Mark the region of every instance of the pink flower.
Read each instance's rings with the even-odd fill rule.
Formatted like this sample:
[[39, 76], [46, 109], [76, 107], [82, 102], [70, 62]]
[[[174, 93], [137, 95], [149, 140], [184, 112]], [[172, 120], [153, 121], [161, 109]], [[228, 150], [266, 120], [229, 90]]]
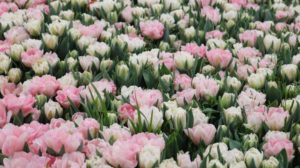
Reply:
[[48, 158], [44, 156], [40, 156], [30, 153], [21, 152], [17, 152], [10, 158], [6, 158], [3, 160], [4, 168], [38, 168], [47, 167], [49, 159]]
[[252, 110], [256, 107], [264, 104], [266, 100], [266, 95], [251, 88], [247, 88], [246, 90], [241, 92], [238, 97], [237, 102], [241, 108], [243, 108], [248, 112]]
[[187, 152], [185, 153], [181, 153], [177, 154], [177, 161], [179, 166], [183, 168], [199, 168], [201, 163], [201, 159], [199, 155], [197, 155], [195, 159], [192, 162], [190, 154]]
[[86, 167], [85, 162], [85, 155], [83, 153], [79, 152], [74, 152], [70, 153], [65, 153], [62, 157], [61, 159], [58, 159], [53, 163], [52, 168], [72, 168], [70, 167], [78, 168], [82, 168]]
[[7, 123], [8, 119], [7, 120], [6, 110], [4, 105], [0, 100], [0, 128], [1, 128]]
[[210, 39], [222, 39], [224, 34], [225, 33], [218, 30], [212, 30], [214, 31], [206, 32], [205, 37], [207, 40]]
[[17, 96], [12, 94], [7, 94], [2, 100], [3, 103], [9, 112], [11, 112], [15, 115], [16, 115], [21, 111], [24, 117], [25, 117], [31, 113], [39, 113], [37, 109], [32, 107], [34, 106], [36, 100], [35, 99], [33, 96], [29, 95], [26, 96], [24, 95], [23, 94], [18, 97]]
[[255, 48], [247, 47], [246, 48], [242, 48], [238, 50], [237, 55], [240, 61], [243, 62], [249, 60], [250, 58], [254, 58], [259, 57], [262, 55], [260, 51]]
[[232, 58], [232, 55], [230, 51], [229, 50], [225, 50], [217, 48], [218, 49], [213, 49], [209, 51], [206, 53], [207, 57], [208, 60], [210, 64], [216, 67], [225, 68], [227, 67], [230, 62]]
[[211, 78], [205, 77], [205, 76], [201, 74], [202, 75], [196, 75], [198, 76], [194, 77], [192, 83], [194, 87], [196, 90], [197, 95], [202, 97], [207, 98], [213, 97], [217, 95], [219, 90], [219, 86], [215, 80]]
[[78, 130], [83, 136], [86, 139], [88, 139], [89, 135], [93, 137], [99, 132], [100, 126], [100, 125], [97, 120], [96, 120], [92, 118], [87, 118], [85, 119], [79, 123]]
[[269, 129], [274, 130], [280, 130], [284, 127], [285, 123], [289, 116], [289, 113], [282, 108], [280, 106], [279, 108], [271, 107], [268, 111], [267, 115], [266, 113], [265, 116], [265, 122]]
[[127, 103], [125, 103], [119, 107], [118, 110], [119, 114], [119, 118], [122, 120], [126, 120], [130, 119], [133, 120], [135, 115], [135, 110], [133, 106]]
[[2, 95], [4, 96], [8, 94], [12, 94], [19, 95], [22, 91], [22, 86], [21, 84], [15, 85], [17, 84], [13, 83], [4, 82], [1, 87], [0, 90]]
[[202, 44], [203, 45], [199, 46], [195, 43], [187, 43], [186, 45], [181, 47], [181, 51], [185, 51], [188, 52], [193, 55], [201, 58], [204, 57], [205, 57], [207, 51], [207, 47]]
[[102, 132], [101, 133], [105, 141], [109, 142], [111, 140], [115, 141], [120, 140], [126, 140], [131, 138], [131, 134], [128, 129], [124, 128], [126, 127], [122, 128], [119, 124], [115, 123], [108, 128], [104, 128]]
[[167, 69], [168, 68], [170, 70], [174, 70], [175, 68], [174, 58], [172, 57], [165, 57], [161, 60], [160, 61], [159, 63], [162, 65], [165, 65]]
[[159, 105], [161, 104], [163, 100], [162, 93], [158, 90], [143, 90], [139, 88], [133, 91], [129, 98], [130, 102], [131, 105], [141, 107], [145, 107], [143, 106], [150, 107], [156, 105], [156, 104]]
[[81, 24], [76, 27], [74, 28], [76, 28], [80, 31], [81, 35], [86, 36], [94, 37], [95, 38], [99, 38], [99, 37], [101, 34], [103, 30], [103, 26], [101, 22], [95, 22], [94, 24], [87, 26]]
[[278, 155], [283, 149], [285, 149], [288, 157], [288, 160], [291, 161], [294, 157], [294, 153], [295, 151], [293, 147], [293, 143], [290, 140], [286, 139], [272, 139], [268, 141], [263, 145], [263, 149], [264, 153], [267, 157], [274, 156]]
[[57, 93], [56, 100], [65, 108], [69, 108], [70, 106], [70, 101], [68, 100], [71, 100], [77, 108], [80, 104], [81, 99], [80, 96], [80, 92], [82, 91], [82, 87], [77, 88], [73, 86], [71, 86], [66, 88], [65, 88], [62, 90], [57, 91]]
[[247, 30], [244, 32], [239, 34], [239, 38], [241, 42], [247, 43], [248, 45], [253, 46], [255, 45], [257, 39], [257, 35], [256, 31], [252, 30]]
[[257, 21], [259, 22], [255, 22], [256, 26], [256, 28], [265, 32], [267, 32], [271, 29], [272, 23], [267, 21], [263, 22], [261, 22]]
[[83, 89], [83, 93], [86, 93], [86, 95], [89, 95], [89, 90], [94, 91], [94, 89], [95, 91], [94, 86], [96, 89], [99, 93], [104, 92], [110, 93], [114, 95], [116, 94], [117, 87], [116, 86], [113, 81], [110, 81], [106, 79], [102, 79], [99, 81], [93, 82], [93, 83], [88, 85], [84, 91]]
[[128, 23], [131, 23], [133, 20], [133, 14], [132, 16], [133, 9], [129, 6], [128, 6], [122, 10], [121, 15], [124, 20]]
[[215, 136], [216, 130], [215, 126], [211, 124], [203, 123], [197, 125], [192, 128], [189, 128], [185, 130], [185, 134], [192, 140], [194, 144], [199, 145], [200, 141], [203, 141], [206, 145], [211, 144]]
[[251, 65], [245, 64], [246, 65], [241, 65], [237, 66], [237, 74], [240, 79], [245, 80], [246, 80], [249, 75], [250, 74], [254, 72], [255, 72], [255, 70]]
[[276, 20], [282, 20], [287, 19], [293, 17], [293, 13], [292, 13], [289, 11], [277, 10], [275, 14]]
[[283, 31], [286, 27], [287, 29], [287, 24], [283, 22], [279, 22], [281, 23], [277, 23], [275, 26], [275, 30], [278, 32]]
[[55, 52], [54, 53], [50, 52], [48, 52], [44, 54], [43, 57], [43, 58], [47, 59], [46, 60], [49, 64], [49, 65], [53, 67], [54, 66], [58, 63], [60, 59], [59, 58]]
[[176, 90], [191, 88], [192, 79], [187, 75], [185, 74], [179, 74], [179, 73], [175, 75], [174, 84], [175, 91]]
[[12, 43], [6, 40], [2, 41], [1, 41], [0, 39], [0, 53], [6, 53], [10, 48], [11, 44]]
[[206, 7], [203, 7], [201, 11], [201, 15], [215, 24], [218, 24], [216, 23], [220, 22], [221, 18], [221, 14], [220, 16], [219, 11], [209, 6], [204, 6]]
[[27, 32], [24, 27], [13, 27], [8, 30], [8, 31], [4, 33], [4, 35], [6, 39], [7, 40], [12, 43], [19, 43], [31, 37], [29, 35]]
[[132, 168], [136, 167], [138, 163], [137, 158], [137, 153], [139, 152], [140, 148], [141, 147], [137, 144], [136, 144], [129, 140], [125, 141], [117, 141], [111, 146], [107, 148], [103, 151], [103, 156], [107, 162], [111, 164], [112, 166], [117, 167], [128, 168]]
[[247, 0], [231, 0], [228, 2], [239, 5], [243, 7], [245, 7], [247, 4], [248, 3]]
[[164, 34], [164, 25], [157, 20], [152, 21], [150, 20], [143, 22], [140, 23], [140, 28], [143, 35], [153, 40], [157, 40], [162, 38]]
[[216, 1], [214, 0], [198, 0], [197, 3], [198, 1], [199, 5], [203, 7], [208, 6], [213, 6], [214, 5]]
[[44, 52], [36, 48], [32, 48], [28, 49], [25, 53], [24, 51], [21, 55], [21, 60], [24, 65], [28, 67], [31, 67], [35, 62], [41, 58], [42, 58], [43, 53]]
[[186, 89], [176, 93], [173, 97], [177, 99], [176, 100], [178, 104], [178, 105], [182, 106], [186, 103], [190, 104], [191, 103], [192, 103], [194, 97], [196, 97], [196, 90], [191, 88], [187, 88], [189, 89]]
[[31, 94], [34, 96], [39, 94], [43, 94], [47, 96], [53, 96], [55, 95], [57, 90], [60, 88], [60, 84], [56, 79], [54, 76], [49, 75], [45, 75], [41, 77], [36, 76], [31, 79], [32, 80], [25, 84], [27, 85], [25, 87], [23, 83], [23, 92], [27, 94]]
[[257, 4], [253, 3], [248, 3], [245, 8], [248, 9], [252, 9], [256, 11], [258, 11], [260, 8], [261, 7]]
[[18, 10], [18, 6], [14, 3], [10, 3], [2, 2], [0, 4], [0, 16], [5, 13], [11, 11], [15, 12], [16, 11]]
[[30, 8], [26, 10], [26, 15], [29, 19], [42, 20], [44, 16], [43, 17], [43, 13], [42, 10], [35, 8]]

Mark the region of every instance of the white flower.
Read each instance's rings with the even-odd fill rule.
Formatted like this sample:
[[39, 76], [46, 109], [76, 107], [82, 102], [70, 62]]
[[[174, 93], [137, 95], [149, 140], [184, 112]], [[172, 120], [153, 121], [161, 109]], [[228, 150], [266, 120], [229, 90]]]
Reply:
[[122, 86], [121, 89], [121, 96], [123, 96], [119, 98], [125, 97], [123, 98], [128, 98], [136, 89], [140, 89], [138, 88], [140, 87], [132, 85], [128, 87], [126, 86]]
[[175, 26], [175, 20], [173, 16], [171, 14], [167, 13], [164, 13], [160, 15], [160, 22], [161, 22], [167, 26], [167, 27], [171, 28]]
[[206, 43], [209, 48], [213, 49], [218, 48], [225, 49], [225, 48], [227, 45], [225, 41], [221, 39], [211, 39], [207, 40], [207, 43]]
[[282, 76], [286, 78], [290, 81], [294, 81], [297, 77], [298, 69], [297, 65], [291, 64], [286, 64], [281, 66], [281, 70], [280, 71]]
[[255, 89], [261, 89], [263, 86], [264, 88], [264, 85], [266, 80], [266, 76], [264, 74], [260, 73], [254, 74], [256, 73], [252, 73], [249, 77], [248, 75], [247, 81], [250, 87], [254, 88]]
[[83, 50], [89, 46], [90, 45], [96, 42], [96, 39], [92, 37], [88, 36], [83, 36], [79, 38], [77, 42], [77, 44], [81, 50]]
[[74, 12], [71, 10], [64, 10], [66, 11], [61, 11], [59, 14], [59, 15], [62, 19], [69, 20], [69, 21], [73, 20], [74, 16]]
[[176, 67], [181, 70], [191, 69], [193, 67], [195, 60], [193, 56], [189, 53], [184, 51], [179, 51], [174, 54], [174, 59]]
[[160, 0], [138, 0], [138, 4], [144, 6], [148, 5], [146, 6], [150, 7], [152, 6], [152, 5], [160, 3]]
[[159, 166], [159, 168], [180, 168], [177, 164], [175, 160], [172, 158], [168, 159], [163, 160], [163, 161]]
[[190, 40], [191, 39], [195, 37], [196, 31], [194, 27], [192, 26], [190, 27], [185, 29], [184, 32], [185, 38]]
[[139, 153], [139, 166], [142, 168], [152, 168], [155, 164], [156, 163], [160, 161], [160, 154], [161, 152], [159, 147], [158, 146], [146, 145], [141, 149], [141, 151]]
[[208, 160], [209, 161], [207, 165], [207, 168], [226, 168], [227, 166], [222, 164], [219, 160], [215, 159], [211, 160], [210, 161]]
[[21, 54], [24, 52], [24, 49], [22, 45], [18, 44], [15, 44], [11, 46], [9, 51], [9, 55], [13, 60], [17, 61], [21, 60], [20, 59]]
[[166, 10], [167, 9], [175, 10], [180, 8], [181, 6], [181, 5], [179, 0], [163, 0], [163, 2], [165, 6]]
[[244, 160], [244, 156], [243, 152], [237, 149], [233, 149], [228, 151], [223, 155], [223, 157], [227, 164], [228, 163], [232, 163], [239, 162]]
[[68, 66], [69, 71], [70, 70], [74, 69], [74, 68], [77, 64], [78, 63], [77, 59], [72, 58], [74, 57], [70, 57], [66, 59], [68, 60], [66, 62]]
[[229, 10], [231, 11], [225, 12], [223, 14], [223, 18], [227, 20], [233, 20], [237, 19], [237, 12], [233, 10]]
[[45, 116], [48, 118], [46, 119], [52, 120], [50, 119], [55, 118], [56, 115], [61, 116], [63, 112], [63, 110], [59, 103], [55, 102], [50, 99], [47, 103], [44, 104], [44, 108]]
[[242, 119], [242, 115], [241, 108], [239, 107], [231, 107], [225, 110], [224, 111], [224, 112], [226, 123], [231, 123], [237, 120], [241, 120]]
[[294, 55], [292, 59], [292, 64], [298, 65], [300, 62], [300, 54], [296, 54], [298, 55]]
[[252, 163], [253, 162], [256, 167], [260, 167], [261, 163], [263, 159], [263, 154], [255, 148], [252, 148], [248, 150], [245, 154], [245, 161], [247, 166], [250, 166]]
[[110, 48], [106, 43], [102, 42], [96, 42], [93, 44], [89, 45], [87, 49], [86, 48], [86, 52], [90, 55], [95, 56], [100, 56], [102, 57], [106, 55], [110, 52]]
[[38, 75], [48, 74], [46, 73], [48, 73], [50, 68], [49, 69], [49, 65], [48, 62], [44, 59], [40, 59], [36, 61], [32, 66], [33, 71]]
[[[162, 125], [164, 120], [163, 119], [163, 113], [157, 108], [153, 106], [151, 107], [144, 107], [140, 108], [141, 116], [140, 115], [142, 122], [149, 128], [147, 129], [158, 130]], [[137, 123], [139, 118], [138, 116], [138, 112], [136, 112], [136, 114], [134, 118], [134, 122]]]
[[79, 62], [79, 63], [82, 69], [86, 71], [91, 70], [92, 70], [92, 68], [94, 65], [96, 69], [99, 69], [100, 63], [99, 59], [97, 57], [93, 56], [80, 56], [79, 58], [78, 56]]
[[277, 168], [279, 166], [279, 162], [275, 157], [271, 156], [268, 160], [263, 160], [262, 163], [262, 168]]
[[114, 168], [112, 167], [106, 163], [105, 159], [100, 157], [96, 155], [93, 156], [86, 160], [87, 166], [87, 167], [94, 168], [100, 168], [98, 167], [105, 168]]
[[66, 73], [65, 75], [58, 79], [58, 83], [59, 82], [61, 87], [64, 88], [68, 88], [66, 87], [72, 86], [76, 87], [77, 86], [78, 80], [75, 79], [72, 73]]
[[11, 61], [11, 59], [6, 55], [2, 53], [0, 53], [0, 74], [7, 73], [10, 67]]
[[70, 35], [72, 40], [74, 41], [78, 40], [81, 36], [81, 34], [79, 30], [74, 28], [72, 28], [68, 30], [68, 34]]
[[186, 112], [187, 114], [186, 110], [180, 107], [176, 107], [178, 108], [174, 108], [168, 109], [165, 113], [167, 121], [168, 120], [172, 120], [173, 123], [176, 129], [183, 128], [187, 127], [186, 126]]
[[129, 36], [125, 34], [122, 34], [117, 37], [121, 42], [122, 43], [126, 43], [128, 48], [127, 48], [129, 52], [133, 52], [140, 49], [144, 47], [146, 43], [140, 38], [136, 37], [129, 37]]
[[87, 5], [89, 1], [87, 0], [69, 0], [71, 1], [71, 5], [74, 7], [82, 7]]
[[235, 91], [237, 91], [235, 92], [239, 91], [242, 85], [240, 81], [241, 80], [239, 80], [235, 77], [233, 77], [227, 76], [225, 79], [227, 87], [230, 88], [231, 88]]
[[228, 146], [225, 143], [221, 142], [219, 143], [215, 143], [208, 146], [207, 147], [203, 155], [205, 156], [203, 157], [207, 157], [208, 155], [212, 157], [214, 159], [219, 159], [218, 148], [220, 151], [220, 153], [223, 155], [221, 156], [222, 158], [224, 153], [225, 154], [228, 150]]
[[42, 41], [41, 40], [33, 39], [28, 39], [23, 42], [22, 43], [23, 47], [27, 50], [31, 48], [35, 48], [40, 49], [42, 45]]
[[58, 42], [58, 38], [57, 36], [46, 33], [47, 34], [43, 34], [42, 37], [42, 39], [46, 47], [50, 49], [55, 49], [56, 45], [57, 47]]
[[234, 162], [229, 165], [229, 168], [247, 168], [247, 167], [244, 161], [239, 161], [241, 162]]
[[275, 36], [268, 34], [264, 37], [263, 43], [264, 41], [264, 45], [267, 50], [272, 49], [272, 51], [278, 51], [280, 47], [281, 43], [281, 40]]
[[200, 108], [194, 108], [192, 109], [193, 119], [193, 125], [195, 126], [201, 123], [208, 123], [208, 117], [202, 112]]
[[18, 83], [20, 81], [22, 74], [21, 70], [18, 68], [11, 68], [8, 72], [8, 77], [9, 81], [16, 83]]
[[31, 20], [27, 22], [24, 24], [25, 29], [28, 31], [31, 36], [38, 36], [41, 32], [41, 24], [42, 24], [40, 20]]
[[69, 23], [68, 22], [68, 21], [61, 20], [57, 20], [48, 25], [49, 32], [53, 35], [59, 36], [63, 35], [67, 28]]

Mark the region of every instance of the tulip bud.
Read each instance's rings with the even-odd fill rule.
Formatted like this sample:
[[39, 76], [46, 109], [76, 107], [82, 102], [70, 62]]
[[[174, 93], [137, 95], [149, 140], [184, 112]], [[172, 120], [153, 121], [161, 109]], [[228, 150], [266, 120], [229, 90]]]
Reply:
[[0, 53], [0, 74], [7, 73], [9, 69], [11, 64], [11, 60], [10, 57], [9, 57], [6, 55], [2, 53]]
[[264, 45], [267, 50], [271, 49], [273, 51], [278, 51], [280, 48], [281, 44], [281, 40], [275, 36], [268, 34], [267, 34], [264, 39], [264, 41], [263, 39]]
[[82, 8], [88, 5], [88, 0], [71, 0], [71, 6], [75, 9], [79, 8], [78, 7]]
[[263, 154], [255, 148], [252, 148], [248, 150], [245, 154], [245, 161], [247, 166], [250, 167], [253, 163], [255, 167], [260, 167], [261, 163], [263, 159]]
[[63, 35], [65, 31], [67, 28], [68, 22], [66, 21], [56, 21], [52, 22], [52, 23], [48, 25], [48, 29], [50, 33], [50, 34], [54, 35], [59, 36]]
[[117, 65], [116, 68], [116, 74], [118, 78], [122, 81], [124, 81], [128, 80], [129, 76], [129, 70], [128, 66], [124, 63], [121, 63]]
[[77, 42], [77, 44], [80, 50], [83, 51], [90, 45], [96, 42], [96, 38], [91, 37], [87, 36], [83, 36], [79, 38]]
[[70, 36], [73, 41], [77, 41], [81, 36], [81, 34], [79, 30], [74, 28], [71, 28], [68, 32]]
[[268, 160], [263, 160], [262, 163], [262, 168], [278, 168], [279, 164], [279, 162], [275, 157], [271, 156]]
[[215, 159], [211, 160], [210, 161], [208, 160], [209, 161], [207, 165], [207, 168], [226, 168], [227, 166], [222, 164], [219, 160]]
[[36, 103], [37, 106], [39, 110], [40, 109], [43, 107], [44, 107], [44, 105], [47, 101], [47, 96], [43, 95], [37, 95], [36, 97], [35, 95]]
[[236, 121], [241, 121], [242, 119], [242, 115], [241, 108], [239, 107], [231, 107], [225, 110], [224, 111], [225, 119], [226, 123], [230, 124]]
[[274, 81], [269, 81], [267, 84], [268, 88], [273, 88], [277, 89], [278, 87], [277, 83]]
[[172, 79], [173, 79], [172, 75], [164, 75], [160, 77], [161, 80], [164, 84], [164, 86], [170, 86], [172, 83]]
[[58, 37], [54, 35], [49, 34], [47, 33], [48, 34], [43, 34], [42, 37], [43, 42], [45, 46], [49, 49], [55, 49], [58, 43]]
[[84, 71], [81, 75], [80, 82], [82, 83], [80, 84], [87, 85], [92, 82], [93, 76], [93, 74], [92, 73], [88, 71]]
[[244, 135], [242, 139], [243, 139], [243, 148], [247, 150], [253, 147], [257, 147], [259, 140], [258, 141], [258, 136], [255, 134], [248, 134]]
[[9, 52], [9, 56], [15, 61], [19, 61], [20, 59], [21, 54], [24, 52], [24, 49], [22, 45], [18, 44], [15, 44], [11, 46]]
[[117, 120], [117, 115], [114, 113], [107, 113], [108, 119], [109, 119], [109, 123], [112, 124], [116, 122]]
[[255, 89], [260, 89], [264, 86], [266, 78], [264, 74], [260, 73], [258, 74], [252, 73], [247, 79], [247, 81], [250, 87], [254, 88]]
[[188, 70], [192, 68], [194, 64], [195, 60], [193, 56], [189, 53], [183, 51], [175, 53], [174, 58], [175, 63], [176, 67], [180, 70]]
[[298, 69], [297, 65], [291, 64], [286, 64], [281, 66], [281, 70], [280, 71], [282, 76], [290, 81], [294, 81], [297, 77]]
[[186, 110], [180, 107], [178, 107], [176, 108], [168, 109], [165, 113], [167, 121], [168, 120], [172, 120], [174, 124], [174, 126], [176, 129], [180, 129], [181, 127], [181, 129], [186, 127], [186, 112], [187, 114]]
[[187, 27], [184, 31], [184, 34], [185, 38], [189, 41], [193, 39], [195, 37], [196, 31], [194, 27], [192, 26], [188, 28]]
[[67, 61], [68, 70], [70, 70], [70, 71], [74, 70], [76, 66], [78, 63], [78, 61], [72, 57], [68, 57], [70, 58], [67, 58], [66, 62]]
[[108, 18], [110, 22], [114, 23], [118, 21], [118, 16], [117, 12], [110, 12]]
[[289, 97], [293, 97], [297, 96], [298, 92], [298, 88], [294, 85], [290, 84], [292, 85], [288, 85], [284, 88], [286, 96]]
[[284, 109], [285, 111], [289, 111], [290, 113], [294, 113], [296, 110], [298, 105], [300, 105], [299, 101], [291, 99], [286, 99], [288, 100], [282, 100], [281, 105]]
[[27, 31], [27, 33], [28, 31], [30, 35], [35, 37], [40, 35], [41, 31], [41, 24], [42, 24], [41, 20], [31, 20], [27, 22], [27, 24], [26, 22], [24, 26]]
[[71, 10], [67, 10], [65, 11], [61, 11], [59, 14], [59, 15], [62, 19], [70, 21], [74, 19], [74, 12]]
[[235, 94], [231, 93], [229, 93], [225, 92], [222, 97], [220, 101], [220, 104], [222, 108], [227, 108], [233, 105], [235, 100]]
[[105, 59], [107, 60], [102, 60], [100, 64], [100, 70], [103, 71], [107, 71], [112, 67], [113, 63], [113, 61], [109, 59]]
[[22, 76], [22, 73], [20, 69], [18, 68], [11, 68], [8, 73], [8, 77], [9, 81], [13, 82], [14, 83], [18, 83], [20, 80]]
[[40, 75], [46, 74], [48, 73], [50, 68], [49, 69], [49, 65], [48, 62], [44, 59], [40, 59], [38, 60], [33, 64], [32, 68], [35, 73], [35, 74]]
[[169, 43], [165, 42], [160, 42], [159, 48], [161, 49], [159, 50], [166, 51], [171, 48], [170, 47]]
[[235, 21], [234, 20], [230, 20], [226, 22], [226, 26], [229, 30], [230, 29], [234, 26], [235, 26]]
[[44, 104], [44, 108], [45, 116], [46, 116], [48, 120], [52, 120], [51, 119], [56, 117], [57, 116], [61, 116], [63, 113], [63, 109], [60, 105], [59, 103], [55, 102], [50, 99], [47, 103]]

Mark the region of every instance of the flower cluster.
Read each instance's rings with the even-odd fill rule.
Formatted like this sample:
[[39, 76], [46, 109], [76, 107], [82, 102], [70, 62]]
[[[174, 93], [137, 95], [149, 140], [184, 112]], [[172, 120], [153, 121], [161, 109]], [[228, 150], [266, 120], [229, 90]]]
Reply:
[[23, 167], [38, 168], [46, 167], [61, 168], [133, 168], [137, 167], [146, 168], [262, 168], [295, 167], [300, 164], [300, 71], [300, 0], [49, 0], [1, 0], [0, 6], [0, 168], [19, 168]]

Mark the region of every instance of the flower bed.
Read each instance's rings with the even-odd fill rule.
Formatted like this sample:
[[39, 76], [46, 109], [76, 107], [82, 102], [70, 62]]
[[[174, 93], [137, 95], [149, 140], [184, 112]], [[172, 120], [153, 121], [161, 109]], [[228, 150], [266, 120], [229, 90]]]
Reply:
[[300, 40], [300, 0], [124, 0], [1, 0], [0, 6], [0, 166], [4, 168], [100, 168], [136, 168], [177, 168], [292, 168], [300, 165], [300, 90], [299, 86]]

